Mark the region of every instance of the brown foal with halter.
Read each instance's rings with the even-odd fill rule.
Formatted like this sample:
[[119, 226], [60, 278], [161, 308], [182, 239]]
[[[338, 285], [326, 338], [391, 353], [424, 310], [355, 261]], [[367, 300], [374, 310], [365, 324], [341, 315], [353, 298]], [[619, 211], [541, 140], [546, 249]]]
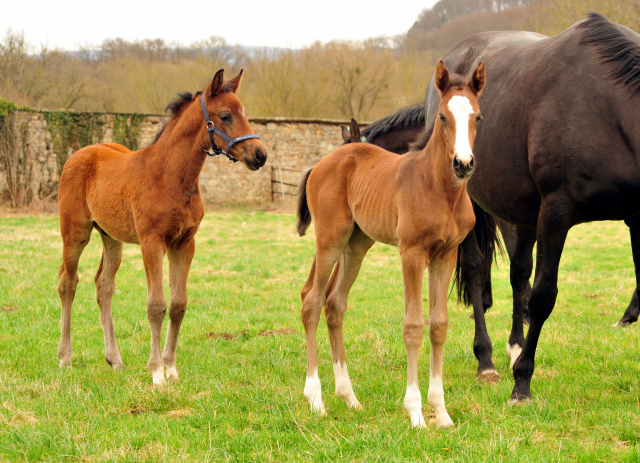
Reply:
[[352, 143], [342, 146], [326, 157], [305, 174], [299, 191], [298, 232], [302, 237], [313, 218], [316, 234], [316, 251], [310, 274], [302, 291], [302, 318], [306, 335], [307, 357], [307, 374], [304, 393], [313, 411], [325, 414], [318, 371], [316, 336], [321, 310], [324, 305], [332, 354], [336, 393], [351, 409], [362, 408], [353, 391], [347, 371], [342, 329], [349, 291], [357, 276], [366, 251], [377, 241], [399, 247], [401, 258], [405, 306], [403, 337], [407, 353], [407, 387], [404, 404], [414, 427], [425, 427], [421, 395], [418, 384], [418, 355], [425, 325], [422, 309], [422, 288], [425, 269], [429, 268], [429, 334], [431, 342], [431, 362], [428, 400], [436, 415], [437, 426], [444, 427], [453, 425], [445, 407], [442, 383], [443, 354], [448, 324], [447, 299], [449, 284], [456, 261], [457, 247], [474, 225], [475, 218], [467, 189], [467, 181], [474, 168], [472, 149], [477, 125], [481, 118], [478, 100], [486, 79], [484, 66], [480, 64], [467, 82], [458, 76], [450, 75], [441, 60], [436, 69], [436, 85], [442, 98], [432, 137], [424, 150], [399, 156], [368, 143]]
[[[256, 170], [266, 162], [266, 150], [249, 125], [246, 111], [236, 94], [242, 79], [242, 73], [225, 83], [220, 69], [204, 92], [193, 95], [185, 93], [168, 105], [173, 115], [151, 146], [134, 152], [118, 144], [101, 144], [85, 147], [74, 154], [66, 163], [59, 183], [59, 203], [60, 225], [63, 242], [63, 260], [59, 273], [59, 295], [62, 303], [61, 338], [58, 348], [60, 367], [70, 366], [72, 350], [70, 331], [71, 310], [78, 279], [77, 271], [80, 255], [88, 242], [93, 228], [97, 229], [103, 241], [103, 255], [95, 280], [107, 361], [115, 370], [124, 366], [115, 339], [112, 312], [112, 302], [115, 286], [114, 279], [121, 262], [124, 242], [140, 244], [147, 281], [147, 315], [151, 331], [151, 350], [148, 365], [154, 384], [160, 385], [177, 379], [176, 358], [177, 341], [187, 302], [187, 278], [195, 248], [194, 237], [205, 212], [199, 184], [199, 176], [212, 143], [217, 151], [245, 164], [251, 170]], [[171, 295], [167, 336], [162, 354], [160, 336], [166, 309], [166, 302], [163, 290], [163, 259], [166, 253], [168, 257]], [[215, 133], [216, 141], [223, 140], [228, 152], [220, 152], [211, 137]]]

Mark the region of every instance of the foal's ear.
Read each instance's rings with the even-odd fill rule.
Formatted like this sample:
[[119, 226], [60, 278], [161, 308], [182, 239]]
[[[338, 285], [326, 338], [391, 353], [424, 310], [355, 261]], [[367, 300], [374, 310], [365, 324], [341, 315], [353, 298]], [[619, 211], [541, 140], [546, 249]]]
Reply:
[[240, 86], [241, 80], [242, 80], [243, 70], [241, 69], [238, 75], [232, 79], [228, 81], [226, 85], [228, 90], [236, 94]]
[[477, 67], [473, 72], [468, 84], [471, 90], [478, 96], [479, 96], [486, 82], [486, 71], [483, 63], [479, 63]]
[[351, 135], [347, 127], [343, 125], [341, 126], [342, 132], [342, 137], [344, 142], [347, 143], [351, 141]]
[[206, 97], [214, 97], [220, 93], [223, 87], [224, 79], [223, 75], [224, 73], [224, 69], [220, 69], [215, 75], [212, 81], [207, 93]]
[[353, 117], [351, 120], [350, 128], [351, 140], [353, 142], [360, 142], [361, 140], [359, 124], [357, 122]]
[[440, 60], [436, 68], [435, 75], [435, 84], [441, 96], [444, 94], [451, 84], [449, 73], [442, 60]]

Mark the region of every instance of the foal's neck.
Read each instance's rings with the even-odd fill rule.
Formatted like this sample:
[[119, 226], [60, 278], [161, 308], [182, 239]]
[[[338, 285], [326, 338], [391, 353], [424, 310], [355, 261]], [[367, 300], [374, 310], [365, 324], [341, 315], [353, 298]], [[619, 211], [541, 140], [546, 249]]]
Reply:
[[433, 133], [426, 146], [418, 156], [420, 162], [424, 167], [420, 169], [421, 173], [429, 178], [429, 183], [442, 198], [446, 198], [453, 203], [457, 203], [461, 196], [466, 194], [467, 180], [461, 180], [455, 176], [452, 165], [452, 160], [447, 151], [447, 146], [442, 125], [437, 121]]
[[151, 146], [159, 164], [165, 181], [172, 183], [173, 179], [184, 191], [192, 191], [198, 183], [199, 177], [207, 156], [204, 151], [205, 147], [203, 144], [202, 129], [205, 124], [197, 99], [183, 109], [181, 114], [167, 124], [162, 134], [156, 143]]

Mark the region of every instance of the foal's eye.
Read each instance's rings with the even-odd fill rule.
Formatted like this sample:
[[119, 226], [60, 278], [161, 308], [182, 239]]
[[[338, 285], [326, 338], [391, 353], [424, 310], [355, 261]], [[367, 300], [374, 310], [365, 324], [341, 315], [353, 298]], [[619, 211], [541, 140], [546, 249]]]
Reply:
[[439, 117], [442, 123], [445, 123], [446, 122], [446, 118], [444, 114], [440, 112]]
[[225, 113], [219, 115], [220, 120], [224, 123], [226, 123], [231, 122], [232, 118], [231, 114]]
[[478, 114], [475, 119], [478, 124], [480, 123], [483, 118], [483, 116], [479, 114]]

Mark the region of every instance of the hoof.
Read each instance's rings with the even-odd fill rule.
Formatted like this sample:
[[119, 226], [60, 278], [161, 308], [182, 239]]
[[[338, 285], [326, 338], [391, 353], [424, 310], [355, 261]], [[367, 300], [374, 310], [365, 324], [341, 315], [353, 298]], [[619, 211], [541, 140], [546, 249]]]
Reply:
[[59, 368], [62, 369], [71, 368], [72, 364], [71, 360], [69, 359], [70, 360], [64, 359], [66, 360], [60, 360], [59, 364]]
[[515, 398], [511, 397], [508, 402], [509, 405], [517, 405], [515, 406], [526, 405], [532, 403], [532, 399], [529, 397], [519, 397]]
[[176, 367], [165, 367], [165, 375], [168, 382], [179, 382], [179, 378]]
[[321, 401], [312, 401], [314, 402], [310, 402], [310, 406], [311, 412], [320, 416], [324, 416], [326, 415], [326, 411]]
[[495, 384], [499, 382], [502, 376], [495, 370], [485, 370], [477, 374], [476, 379], [477, 382], [483, 382], [487, 384]]
[[412, 428], [417, 429], [426, 429], [427, 427], [426, 423], [422, 415], [422, 413], [419, 413], [419, 415], [415, 416], [410, 415], [411, 423]]
[[442, 418], [439, 421], [438, 419], [434, 417], [429, 419], [429, 423], [430, 425], [434, 425], [438, 428], [447, 429], [445, 428], [450, 428], [454, 426], [453, 422], [448, 415], [447, 416]]
[[111, 366], [115, 372], [123, 371], [126, 370], [126, 366], [122, 363], [118, 364], [112, 364]]
[[346, 403], [349, 409], [354, 410], [361, 410], [364, 408], [363, 407], [359, 401], [354, 397], [353, 399]]
[[625, 321], [621, 320], [612, 325], [612, 327], [617, 327], [624, 328], [628, 326], [633, 322], [629, 321]]

